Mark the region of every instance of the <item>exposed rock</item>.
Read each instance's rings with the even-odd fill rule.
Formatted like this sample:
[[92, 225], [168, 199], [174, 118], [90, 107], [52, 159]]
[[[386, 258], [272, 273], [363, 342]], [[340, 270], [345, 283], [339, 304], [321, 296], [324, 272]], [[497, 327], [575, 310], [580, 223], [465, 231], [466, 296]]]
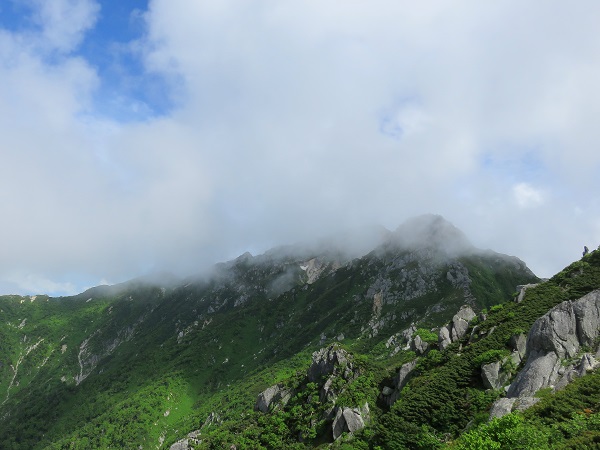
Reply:
[[470, 306], [462, 306], [461, 308], [453, 318], [452, 323], [451, 337], [453, 342], [457, 341], [463, 337], [468, 329], [469, 323], [476, 315]]
[[509, 374], [502, 370], [502, 365], [500, 361], [487, 364], [483, 365], [481, 369], [482, 373], [482, 379], [484, 384], [486, 388], [496, 390], [502, 388], [509, 378]]
[[444, 349], [452, 343], [452, 341], [450, 333], [449, 326], [443, 326], [439, 329], [438, 336], [438, 344], [440, 349], [442, 350]]
[[352, 433], [365, 427], [365, 423], [369, 421], [369, 410], [368, 403], [367, 403], [361, 408], [352, 408], [342, 407], [338, 408], [332, 426], [334, 440], [338, 439], [344, 432]]
[[534, 287], [538, 285], [538, 283], [533, 283], [535, 284], [531, 284], [521, 285], [517, 286], [517, 290], [518, 294], [515, 300], [517, 303], [521, 303], [523, 300], [527, 289]]
[[542, 399], [535, 397], [523, 397], [516, 399], [516, 400], [513, 406], [513, 410], [519, 411], [523, 411], [534, 405]]
[[320, 401], [325, 402], [335, 401], [340, 392], [339, 384], [335, 383], [337, 379], [341, 378], [346, 381], [350, 381], [358, 375], [358, 371], [354, 366], [352, 362], [352, 356], [344, 350], [339, 348], [335, 343], [326, 348], [323, 348], [313, 353], [312, 358], [312, 363], [307, 372], [307, 377], [309, 382], [323, 382], [320, 392]]
[[190, 448], [188, 439], [181, 439], [183, 440], [178, 441], [170, 446], [170, 450], [189, 450]]
[[345, 350], [338, 348], [334, 345], [328, 346], [330, 347], [320, 349], [312, 354], [312, 363], [308, 370], [307, 375], [310, 382], [316, 382], [321, 380], [321, 379], [334, 373], [337, 368], [343, 368], [352, 370], [352, 366], [349, 362], [350, 355]]
[[518, 334], [512, 336], [510, 340], [510, 345], [513, 350], [517, 351], [521, 359], [525, 358], [526, 348], [527, 337], [523, 334]]
[[255, 409], [264, 413], [267, 413], [271, 411], [275, 405], [281, 406], [287, 404], [292, 395], [292, 390], [287, 388], [280, 384], [278, 384], [270, 387], [259, 394], [255, 405]]
[[417, 360], [413, 360], [413, 361], [403, 364], [395, 378], [395, 386], [397, 390], [401, 390], [407, 382], [412, 371], [416, 368]]
[[511, 412], [514, 404], [516, 400], [515, 398], [501, 398], [494, 403], [490, 411], [490, 419], [501, 417]]
[[410, 327], [400, 332], [393, 335], [387, 340], [386, 344], [386, 348], [392, 348], [390, 356], [393, 356], [402, 350], [409, 350], [411, 346], [412, 341], [412, 337], [417, 328], [413, 323]]
[[581, 361], [579, 365], [579, 376], [582, 376], [589, 372], [594, 371], [599, 365], [600, 367], [600, 362], [596, 361], [594, 357], [590, 353], [585, 353], [582, 357]]
[[582, 348], [590, 348], [597, 344], [597, 339], [600, 334], [600, 290], [596, 290], [575, 301], [566, 301], [553, 308], [534, 323], [528, 335], [526, 345], [526, 355], [527, 361], [524, 368], [518, 374], [507, 393], [507, 399], [518, 399], [517, 409], [524, 409], [538, 401], [533, 397], [538, 390], [550, 387], [555, 389], [563, 387], [576, 377], [596, 368], [600, 365], [591, 354], [583, 354], [577, 368], [572, 365], [564, 367], [563, 362], [575, 357], [580, 353]]
[[307, 278], [306, 283], [311, 284], [318, 280], [323, 273], [327, 270], [328, 264], [324, 262], [317, 258], [314, 258], [307, 261], [300, 265], [300, 268], [306, 272]]
[[460, 340], [465, 335], [471, 320], [477, 316], [470, 306], [463, 305], [460, 309], [454, 316], [451, 322], [447, 325], [440, 328], [438, 334], [438, 344], [441, 351], [453, 342]]
[[382, 394], [383, 396], [387, 396], [391, 395], [394, 391], [394, 389], [387, 386], [385, 386], [382, 390]]
[[383, 399], [386, 404], [390, 407], [396, 402], [399, 397], [400, 393], [402, 389], [406, 384], [410, 378], [410, 376], [417, 364], [417, 359], [413, 360], [413, 361], [403, 364], [396, 375], [394, 379], [394, 389], [386, 388], [389, 390], [384, 389], [382, 393], [384, 397]]
[[425, 353], [428, 349], [429, 348], [429, 344], [421, 339], [419, 335], [415, 336], [411, 344], [411, 348], [417, 355], [421, 355]]
[[[201, 428], [202, 429], [203, 429], [210, 426], [214, 424], [219, 424], [223, 421], [222, 420], [218, 414], [214, 412], [211, 412], [205, 421]], [[188, 435], [188, 437], [192, 437], [194, 438], [199, 434], [199, 430], [196, 430]]]

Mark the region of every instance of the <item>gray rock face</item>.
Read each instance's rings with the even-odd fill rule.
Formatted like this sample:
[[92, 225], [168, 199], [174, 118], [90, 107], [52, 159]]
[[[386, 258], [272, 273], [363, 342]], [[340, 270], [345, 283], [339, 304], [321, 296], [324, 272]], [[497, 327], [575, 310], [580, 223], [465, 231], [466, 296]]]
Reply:
[[468, 328], [469, 323], [476, 315], [470, 306], [463, 306], [452, 319], [452, 325], [451, 336], [453, 342], [458, 340], [462, 338], [465, 334]]
[[411, 344], [411, 348], [417, 355], [421, 355], [425, 353], [428, 349], [430, 345], [426, 342], [422, 340], [420, 336], [415, 336]]
[[395, 390], [387, 386], [385, 386], [382, 390], [382, 395], [385, 396], [390, 396], [394, 391]]
[[268, 414], [275, 405], [286, 405], [292, 395], [292, 391], [279, 384], [270, 387], [259, 394], [254, 409]]
[[517, 399], [513, 398], [501, 398], [495, 402], [490, 411], [490, 419], [501, 417], [508, 414], [512, 411], [513, 406]]
[[307, 375], [310, 382], [316, 382], [334, 373], [337, 368], [344, 368], [351, 370], [352, 368], [350, 363], [349, 365], [349, 356], [347, 352], [332, 345], [328, 347], [320, 349], [312, 354], [312, 363], [308, 370]]
[[469, 325], [469, 323], [476, 315], [470, 306], [463, 305], [460, 309], [454, 316], [452, 320], [448, 325], [441, 327], [438, 333], [438, 345], [441, 350], [445, 349], [448, 345], [461, 339], [465, 335]]
[[178, 441], [170, 446], [170, 450], [186, 450], [190, 449], [188, 439], [184, 439], [179, 441]]
[[440, 350], [444, 349], [452, 343], [449, 326], [450, 327], [452, 326], [450, 325], [446, 326], [444, 326], [440, 328], [438, 335], [438, 343]]
[[600, 365], [591, 354], [584, 354], [576, 368], [572, 365], [564, 367], [562, 362], [566, 359], [570, 359], [580, 354], [582, 347], [590, 348], [596, 343], [600, 333], [600, 290], [596, 290], [575, 301], [566, 301], [558, 305], [536, 321], [528, 334], [525, 354], [527, 361], [525, 366], [515, 379], [507, 393], [507, 399], [518, 399], [518, 409], [524, 409], [536, 401], [534, 396], [537, 391], [548, 387], [557, 388], [563, 387], [575, 377], [594, 369]]
[[502, 388], [509, 378], [509, 374], [503, 371], [501, 367], [501, 363], [500, 361], [488, 364], [482, 366], [482, 379], [484, 384], [486, 388], [496, 390]]
[[523, 334], [519, 334], [511, 337], [510, 344], [513, 349], [513, 350], [517, 351], [521, 359], [525, 358], [526, 350], [526, 345], [527, 339], [525, 335]]
[[338, 439], [344, 432], [352, 433], [365, 427], [365, 423], [369, 421], [369, 410], [368, 403], [367, 403], [361, 408], [350, 408], [344, 407], [338, 408], [332, 426], [334, 440]]
[[386, 348], [391, 348], [390, 356], [393, 356], [402, 350], [409, 350], [412, 342], [412, 337], [414, 333], [417, 329], [415, 325], [411, 325], [410, 327], [402, 331], [391, 336], [386, 343]]
[[394, 388], [392, 389], [388, 387], [384, 389], [382, 393], [384, 401], [387, 405], [391, 407], [397, 400], [403, 387], [404, 387], [410, 378], [410, 376], [417, 364], [416, 360], [403, 364], [396, 375], [394, 379]]
[[538, 285], [538, 283], [533, 284], [521, 285], [517, 286], [518, 295], [516, 299], [516, 303], [521, 303], [523, 300], [527, 289], [534, 287]]
[[518, 376], [510, 390], [508, 395], [520, 397], [533, 395], [537, 390], [553, 385], [557, 380], [561, 366], [561, 360], [574, 357], [580, 352], [582, 346], [591, 347], [600, 333], [600, 290], [590, 293], [576, 301], [567, 301], [558, 305], [535, 322], [528, 335], [526, 352], [527, 360], [526, 366]]
[[336, 391], [335, 383], [336, 379], [341, 378], [346, 381], [350, 381], [358, 375], [358, 371], [354, 366], [351, 356], [344, 350], [339, 348], [334, 344], [326, 348], [323, 348], [313, 353], [312, 358], [312, 362], [307, 372], [307, 377], [310, 382], [321, 382], [325, 380], [320, 391], [320, 399], [322, 402], [331, 401], [335, 401], [339, 392]]
[[451, 344], [452, 344], [452, 340], [450, 337], [450, 331], [448, 327], [449, 326], [443, 326], [438, 333], [438, 344], [440, 348], [440, 350], [443, 350]]

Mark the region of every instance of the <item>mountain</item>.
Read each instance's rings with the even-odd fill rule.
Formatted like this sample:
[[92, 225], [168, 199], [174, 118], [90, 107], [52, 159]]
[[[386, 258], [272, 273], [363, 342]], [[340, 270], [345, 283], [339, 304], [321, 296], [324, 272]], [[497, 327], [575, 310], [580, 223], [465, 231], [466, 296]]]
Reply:
[[[0, 296], [0, 447], [9, 449], [114, 448], [434, 448], [446, 445], [464, 446], [485, 434], [490, 408], [500, 408], [505, 388], [525, 367], [524, 337], [536, 321], [562, 302], [579, 298], [600, 287], [600, 258], [595, 251], [548, 281], [518, 291], [517, 287], [541, 282], [520, 259], [473, 247], [463, 233], [438, 215], [414, 218], [393, 231], [373, 230], [366, 239], [349, 233], [316, 245], [281, 247], [255, 257], [247, 253], [232, 261], [216, 265], [210, 274], [181, 280], [161, 276], [160, 283], [146, 277], [116, 286], [101, 286], [69, 298]], [[573, 359], [598, 344], [587, 339], [569, 358]], [[493, 420], [513, 420], [516, 412]], [[577, 379], [564, 389], [584, 383]]]

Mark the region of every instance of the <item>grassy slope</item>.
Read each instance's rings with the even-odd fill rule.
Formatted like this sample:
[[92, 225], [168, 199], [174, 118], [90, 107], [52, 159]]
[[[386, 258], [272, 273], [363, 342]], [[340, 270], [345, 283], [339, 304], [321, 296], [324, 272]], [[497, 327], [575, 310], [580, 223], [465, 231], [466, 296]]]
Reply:
[[[386, 324], [378, 336], [367, 340], [361, 330], [372, 313], [372, 300], [366, 297], [367, 289], [385, 267], [385, 261], [367, 258], [341, 269], [310, 286], [298, 287], [271, 299], [266, 291], [254, 290], [243, 307], [233, 307], [233, 302], [240, 294], [233, 282], [199, 282], [165, 293], [158, 288], [131, 286], [121, 294], [100, 289], [71, 299], [45, 299], [1, 298], [2, 321], [10, 325], [0, 328], [1, 391], [5, 393], [13, 373], [11, 368], [31, 343], [43, 338], [43, 342], [29, 354], [19, 369], [19, 385], [11, 388], [9, 399], [0, 411], [4, 415], [0, 438], [1, 448], [127, 448], [134, 443], [154, 448], [162, 442], [164, 447], [189, 431], [200, 427], [211, 412], [219, 412], [224, 424], [210, 426], [206, 445], [244, 437], [247, 447], [260, 430], [272, 429], [270, 439], [284, 439], [289, 446], [296, 440], [295, 427], [303, 426], [299, 417], [282, 424], [251, 411], [257, 394], [266, 387], [278, 381], [300, 384], [310, 360], [310, 353], [320, 346], [320, 336], [325, 333], [329, 340], [343, 332], [347, 349], [363, 356], [366, 376], [349, 389], [348, 402], [360, 397], [374, 402], [379, 386], [410, 354], [401, 353], [393, 358], [382, 358], [382, 339], [406, 327], [415, 318], [443, 299], [447, 307], [428, 321], [437, 322], [448, 319], [460, 305], [462, 296], [447, 283], [440, 284], [437, 292], [404, 304], [384, 306], [383, 314], [398, 312], [398, 318]], [[91, 337], [89, 348], [100, 353], [110, 339], [143, 318], [131, 339], [101, 361], [102, 371], [97, 370], [80, 385], [76, 387], [72, 377], [79, 373], [78, 351], [83, 340]], [[241, 263], [234, 268], [236, 282], [243, 281], [249, 286], [268, 285], [287, 269], [283, 266], [274, 271]], [[517, 284], [532, 280], [521, 273], [502, 273], [508, 281], [477, 299], [481, 305], [496, 303], [507, 297]], [[480, 261], [470, 261], [470, 268], [490, 276]], [[386, 421], [385, 411], [374, 409], [374, 424]], [[408, 309], [415, 311], [414, 315], [401, 318], [399, 313]], [[207, 312], [217, 304], [223, 305], [217, 313]], [[26, 317], [24, 328], [17, 328]]]

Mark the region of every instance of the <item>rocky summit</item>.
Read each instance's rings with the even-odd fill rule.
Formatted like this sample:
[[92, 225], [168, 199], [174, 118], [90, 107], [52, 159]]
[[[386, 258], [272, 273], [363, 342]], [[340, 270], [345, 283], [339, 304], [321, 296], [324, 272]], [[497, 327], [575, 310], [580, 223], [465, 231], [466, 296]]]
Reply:
[[5, 449], [241, 449], [516, 448], [589, 448], [599, 441], [600, 377], [598, 373], [600, 318], [600, 251], [592, 251], [547, 281], [539, 280], [519, 258], [475, 248], [462, 232], [440, 216], [426, 215], [408, 221], [392, 232], [378, 229], [364, 237], [337, 238], [315, 245], [280, 247], [258, 256], [247, 253], [234, 260], [216, 265], [210, 273], [184, 279], [139, 279], [115, 286], [101, 286], [72, 297], [0, 296], [0, 448]]

